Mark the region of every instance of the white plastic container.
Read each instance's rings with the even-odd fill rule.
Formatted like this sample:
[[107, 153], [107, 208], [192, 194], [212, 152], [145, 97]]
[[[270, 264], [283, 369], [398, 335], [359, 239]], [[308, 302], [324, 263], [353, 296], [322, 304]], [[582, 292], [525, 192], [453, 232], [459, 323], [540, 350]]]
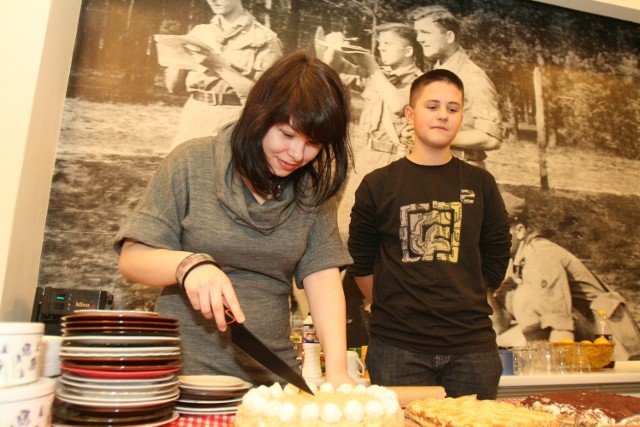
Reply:
[[0, 388], [32, 383], [38, 380], [40, 371], [40, 360], [39, 355], [44, 334], [44, 323], [26, 322], [0, 322]]
[[33, 383], [0, 389], [0, 427], [18, 426], [25, 427], [47, 427], [51, 426], [52, 420], [52, 408], [55, 390], [55, 380], [47, 378], [42, 378]]

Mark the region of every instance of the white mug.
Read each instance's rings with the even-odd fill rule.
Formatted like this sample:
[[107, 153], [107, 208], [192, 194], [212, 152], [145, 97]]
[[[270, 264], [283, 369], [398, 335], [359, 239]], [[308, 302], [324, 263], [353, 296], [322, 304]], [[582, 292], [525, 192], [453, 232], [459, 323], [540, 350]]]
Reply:
[[355, 379], [361, 378], [366, 369], [364, 364], [361, 360], [358, 353], [350, 349], [347, 353], [347, 366], [349, 375]]

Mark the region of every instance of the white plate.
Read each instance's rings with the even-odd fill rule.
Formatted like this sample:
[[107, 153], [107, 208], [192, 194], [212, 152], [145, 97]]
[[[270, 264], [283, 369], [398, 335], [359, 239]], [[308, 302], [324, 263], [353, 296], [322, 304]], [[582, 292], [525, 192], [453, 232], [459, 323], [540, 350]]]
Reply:
[[100, 407], [119, 407], [146, 406], [175, 401], [179, 394], [179, 392], [173, 392], [160, 396], [153, 396], [146, 398], [118, 398], [110, 399], [107, 397], [93, 397], [79, 396], [66, 393], [63, 389], [58, 389], [56, 392], [56, 397], [63, 401], [74, 404], [81, 405], [88, 405]]
[[133, 316], [159, 316], [158, 313], [149, 311], [129, 310], [106, 310], [84, 309], [79, 310], [75, 310], [73, 314], [84, 314], [104, 316], [116, 316], [120, 315]]
[[87, 387], [83, 384], [71, 384], [61, 381], [58, 388], [72, 394], [87, 396], [98, 396], [102, 395], [117, 396], [149, 396], [179, 391], [178, 384], [161, 384], [151, 388], [133, 388], [129, 387], [125, 388], [108, 386], [98, 387]]
[[163, 376], [152, 377], [143, 379], [137, 378], [124, 378], [120, 379], [89, 377], [75, 374], [71, 372], [65, 372], [61, 378], [66, 378], [77, 382], [81, 382], [87, 384], [101, 384], [102, 387], [109, 386], [123, 385], [140, 386], [168, 382], [172, 382], [174, 379], [177, 380], [177, 376], [173, 374], [167, 374]]
[[[180, 412], [174, 411], [170, 418], [165, 419], [156, 421], [151, 423], [131, 425], [127, 424], [128, 427], [154, 427], [163, 426], [174, 421], [180, 417]], [[56, 423], [52, 423], [52, 427], [79, 427], [76, 425], [72, 425]]]
[[181, 351], [173, 352], [162, 352], [158, 353], [154, 352], [132, 353], [85, 353], [71, 352], [61, 351], [58, 355], [62, 357], [87, 358], [126, 358], [141, 357], [146, 358], [153, 357], [176, 356], [181, 356]]
[[147, 352], [151, 353], [164, 352], [176, 352], [180, 351], [180, 346], [149, 346], [127, 347], [99, 347], [69, 346], [65, 346], [60, 349], [60, 353], [98, 353], [102, 354], [109, 353], [142, 353]]
[[96, 402], [115, 402], [116, 404], [133, 402], [143, 402], [141, 403], [153, 402], [174, 396], [173, 392], [164, 392], [156, 394], [146, 392], [139, 394], [130, 394], [126, 392], [128, 394], [85, 394], [80, 391], [79, 393], [71, 392], [65, 388], [58, 391], [60, 395], [64, 394], [64, 399], [76, 399], [84, 402], [85, 406], [90, 406]]
[[179, 398], [176, 403], [178, 404], [181, 402], [185, 403], [200, 404], [217, 404], [238, 402], [242, 401], [242, 397], [238, 397], [240, 398], [221, 400], [195, 400]]
[[211, 408], [203, 408], [201, 409], [197, 408], [178, 406], [178, 404], [175, 408], [179, 413], [193, 415], [207, 415], [205, 414], [214, 415], [235, 414], [237, 411], [237, 406], [233, 407]]
[[239, 387], [244, 385], [245, 383], [242, 379], [234, 376], [222, 375], [181, 375], [179, 377], [181, 384], [190, 387], [213, 388], [218, 388]]
[[216, 392], [225, 391], [232, 392], [251, 388], [253, 385], [245, 381], [243, 384], [236, 386], [232, 387], [226, 386], [219, 387], [211, 386], [194, 386], [182, 384], [181, 383], [180, 388], [186, 391], [218, 391]]
[[59, 380], [60, 383], [67, 385], [71, 387], [76, 387], [86, 389], [93, 389], [104, 390], [106, 389], [115, 391], [126, 390], [151, 390], [179, 385], [179, 380], [176, 378], [166, 382], [160, 382], [148, 383], [137, 381], [133, 382], [121, 383], [120, 381], [104, 380], [107, 382], [81, 381], [75, 380], [71, 378], [68, 378], [63, 375]]

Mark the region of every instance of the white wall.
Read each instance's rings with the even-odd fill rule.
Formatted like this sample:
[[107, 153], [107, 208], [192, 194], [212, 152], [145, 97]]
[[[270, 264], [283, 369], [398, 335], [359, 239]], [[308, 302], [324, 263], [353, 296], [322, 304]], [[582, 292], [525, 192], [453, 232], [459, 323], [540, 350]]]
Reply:
[[0, 2], [0, 27], [3, 35], [0, 44], [2, 95], [0, 99], [0, 157], [3, 162], [0, 173], [0, 321], [29, 321], [37, 280], [46, 214], [61, 118], [81, 2], [81, 0], [14, 0]]
[[540, 2], [599, 15], [637, 23], [640, 23], [640, 0], [535, 0]]
[[[82, 0], [0, 0], [0, 27], [4, 36], [0, 41], [0, 57], [3, 65], [0, 69], [0, 78], [4, 90], [0, 98], [0, 157], [3, 161], [0, 172], [0, 321], [29, 321], [37, 280], [51, 180], [63, 106], [80, 8]], [[624, 20], [640, 23], [640, 0], [537, 0], [550, 4]]]

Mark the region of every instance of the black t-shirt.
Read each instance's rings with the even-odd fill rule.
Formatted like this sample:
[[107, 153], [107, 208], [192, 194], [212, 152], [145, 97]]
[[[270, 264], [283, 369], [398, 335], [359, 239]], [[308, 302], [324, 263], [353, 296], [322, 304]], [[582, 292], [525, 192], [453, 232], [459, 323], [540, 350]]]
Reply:
[[505, 206], [494, 178], [489, 172], [455, 158], [442, 166], [421, 166], [403, 158], [367, 175], [356, 192], [356, 199], [352, 212], [349, 233], [349, 250], [355, 262], [348, 271], [354, 276], [374, 275], [373, 303], [370, 332], [402, 348], [430, 354], [442, 354], [486, 351], [496, 348], [495, 337], [490, 318], [491, 309], [487, 302], [487, 288], [498, 288], [504, 276], [508, 262], [511, 239]]

